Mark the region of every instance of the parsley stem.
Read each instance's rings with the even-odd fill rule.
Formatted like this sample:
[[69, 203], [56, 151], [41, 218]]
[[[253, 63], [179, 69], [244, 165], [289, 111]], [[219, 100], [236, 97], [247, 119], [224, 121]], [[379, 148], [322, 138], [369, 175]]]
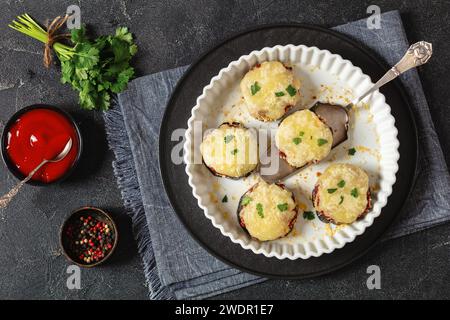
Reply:
[[[27, 14], [24, 14], [17, 17], [17, 21], [15, 20], [8, 26], [13, 29], [31, 37], [43, 43], [47, 43], [48, 39], [47, 32], [38, 24]], [[60, 60], [67, 60], [71, 58], [75, 53], [74, 48], [58, 42], [53, 43], [53, 48], [57, 55]]]

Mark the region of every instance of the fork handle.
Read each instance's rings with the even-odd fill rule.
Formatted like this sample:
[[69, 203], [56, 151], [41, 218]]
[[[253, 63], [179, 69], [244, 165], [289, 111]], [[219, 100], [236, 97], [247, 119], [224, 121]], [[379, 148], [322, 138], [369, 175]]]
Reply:
[[425, 64], [430, 58], [432, 54], [432, 44], [424, 41], [420, 41], [410, 46], [405, 54], [400, 61], [387, 72], [382, 78], [378, 80], [376, 84], [367, 91], [352, 102], [353, 106], [359, 102], [372, 93], [387, 83], [398, 77], [401, 74], [412, 68]]
[[26, 178], [21, 181], [7, 193], [0, 198], [0, 209], [6, 208], [10, 202], [17, 194], [24, 184], [30, 180], [33, 176], [42, 166], [48, 162], [47, 160], [44, 160], [33, 170], [30, 173]]

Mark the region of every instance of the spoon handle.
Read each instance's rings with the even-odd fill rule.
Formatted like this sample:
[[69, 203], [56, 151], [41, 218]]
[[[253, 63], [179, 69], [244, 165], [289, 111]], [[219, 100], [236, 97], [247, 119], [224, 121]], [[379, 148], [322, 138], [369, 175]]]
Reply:
[[29, 181], [33, 176], [44, 164], [48, 162], [47, 160], [44, 160], [33, 170], [30, 173], [26, 178], [21, 181], [7, 193], [0, 198], [0, 209], [6, 208], [9, 203], [13, 198], [19, 191], [25, 183]]
[[427, 63], [430, 58], [432, 54], [432, 44], [424, 41], [421, 41], [411, 45], [401, 60], [394, 66], [372, 87], [366, 92], [351, 103], [354, 105], [387, 83], [398, 77], [401, 74], [410, 69]]

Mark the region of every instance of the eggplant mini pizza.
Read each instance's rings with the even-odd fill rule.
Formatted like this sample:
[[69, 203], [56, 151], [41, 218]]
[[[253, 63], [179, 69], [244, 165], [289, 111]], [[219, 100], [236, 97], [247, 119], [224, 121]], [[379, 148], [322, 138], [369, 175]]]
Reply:
[[314, 163], [320, 161], [328, 155], [332, 147], [333, 141], [332, 133], [329, 127], [313, 112], [309, 110], [302, 110], [293, 113], [284, 119], [279, 126], [276, 135], [276, 145], [280, 152], [280, 156], [286, 160], [292, 166], [298, 168], [310, 163]]
[[237, 212], [240, 225], [245, 230], [253, 237], [261, 241], [274, 240], [286, 236], [292, 229], [295, 223], [297, 216], [297, 207], [293, 193], [283, 187], [283, 185], [273, 184], [269, 184], [262, 180], [246, 192], [242, 197], [239, 204]]
[[291, 108], [297, 103], [300, 97], [299, 89], [300, 87], [300, 81], [296, 79], [291, 69], [285, 66], [280, 61], [268, 61], [257, 65], [248, 72], [246, 74], [241, 81], [240, 86], [241, 92], [248, 109], [250, 115], [257, 120], [266, 121], [274, 121], [280, 118]]
[[325, 222], [330, 222], [336, 224], [349, 224], [364, 216], [371, 208], [371, 196], [369, 188], [369, 179], [367, 173], [357, 166], [348, 164], [332, 164], [319, 177], [312, 194], [313, 204], [320, 219]]
[[258, 147], [256, 134], [239, 123], [225, 123], [204, 137], [203, 141], [200, 146], [200, 150], [203, 158], [204, 163], [215, 176], [226, 177], [236, 179], [247, 176], [257, 167], [258, 161]]

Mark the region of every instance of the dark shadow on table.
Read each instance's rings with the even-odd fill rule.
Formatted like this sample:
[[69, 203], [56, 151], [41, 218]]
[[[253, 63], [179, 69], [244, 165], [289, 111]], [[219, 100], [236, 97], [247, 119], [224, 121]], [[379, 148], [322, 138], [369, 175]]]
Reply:
[[107, 152], [108, 152], [108, 147], [105, 130], [103, 124], [96, 121], [94, 119], [84, 112], [72, 112], [71, 114], [79, 126], [81, 132], [83, 143], [83, 149], [81, 157], [76, 169], [74, 171], [70, 178], [71, 181], [76, 181], [88, 179], [100, 168]]
[[108, 261], [105, 262], [105, 266], [110, 265], [118, 266], [119, 265], [125, 265], [128, 261], [132, 259], [134, 255], [137, 251], [137, 245], [134, 238], [132, 230], [132, 225], [131, 218], [125, 213], [123, 208], [105, 208], [104, 210], [110, 214], [116, 224], [118, 231], [118, 243], [115, 251]]

